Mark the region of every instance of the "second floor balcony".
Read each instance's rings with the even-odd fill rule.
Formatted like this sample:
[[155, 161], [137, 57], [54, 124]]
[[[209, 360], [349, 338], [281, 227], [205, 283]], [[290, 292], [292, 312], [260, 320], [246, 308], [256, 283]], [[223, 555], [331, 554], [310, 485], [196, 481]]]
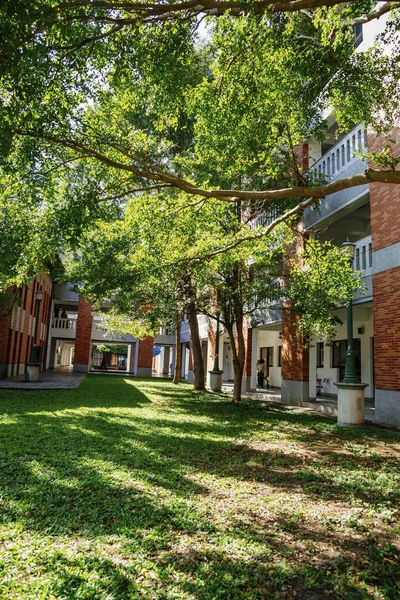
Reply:
[[[318, 160], [312, 165], [309, 171], [314, 177], [314, 181], [333, 181], [350, 177], [364, 172], [368, 166], [367, 159], [360, 156], [367, 151], [367, 138], [365, 129], [362, 125], [358, 125], [332, 147]], [[365, 197], [369, 190], [368, 184], [340, 191], [322, 198], [318, 204], [305, 210], [305, 223], [307, 230], [319, 224], [331, 217], [341, 212], [350, 206], [354, 207], [356, 202], [363, 203]]]

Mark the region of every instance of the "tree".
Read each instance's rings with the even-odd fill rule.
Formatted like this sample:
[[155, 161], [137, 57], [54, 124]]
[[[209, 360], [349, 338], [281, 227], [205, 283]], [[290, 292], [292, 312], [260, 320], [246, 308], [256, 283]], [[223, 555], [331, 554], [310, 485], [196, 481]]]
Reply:
[[[381, 131], [392, 127], [399, 115], [399, 47], [393, 43], [391, 55], [381, 50], [394, 40], [398, 16], [397, 2], [380, 5], [363, 1], [340, 3], [335, 0], [308, 0], [282, 3], [256, 2], [248, 6], [219, 0], [199, 4], [130, 3], [81, 1], [57, 3], [44, 0], [34, 3], [25, 2], [4, 4], [1, 93], [1, 136], [4, 177], [8, 178], [3, 191], [4, 203], [13, 192], [22, 200], [21, 188], [33, 204], [41, 203], [50, 169], [63, 169], [69, 161], [82, 161], [97, 174], [106, 169], [112, 173], [114, 195], [126, 196], [153, 185], [177, 188], [200, 200], [248, 203], [253, 207], [279, 202], [283, 218], [290, 217], [329, 193], [370, 182], [400, 183], [396, 156], [382, 160], [362, 174], [329, 183], [300, 172], [295, 152], [296, 145], [313, 136], [323, 139], [325, 124], [321, 116], [323, 108], [330, 104], [343, 128], [355, 122], [370, 123]], [[351, 24], [368, 22], [392, 11], [387, 30], [368, 51], [354, 53]], [[89, 195], [101, 202], [107, 201], [107, 192], [87, 181]], [[199, 13], [210, 23], [208, 38], [198, 41]], [[297, 198], [286, 215], [283, 200]], [[255, 235], [268, 235], [268, 228]]]
[[[216, 273], [230, 278], [232, 296], [238, 298], [236, 308], [224, 301], [228, 323], [243, 319], [242, 307], [253, 306], [244, 292], [249, 282], [261, 280], [262, 267], [254, 280], [247, 262], [258, 252], [257, 248], [270, 245], [272, 231], [329, 193], [374, 181], [399, 183], [398, 156], [373, 157], [377, 166], [360, 175], [330, 182], [301, 171], [295, 148], [306, 139], [324, 137], [326, 126], [321, 110], [329, 105], [335, 110], [340, 127], [359, 121], [383, 131], [393, 126], [399, 113], [399, 75], [398, 46], [389, 54], [381, 51], [394, 37], [398, 17], [397, 3], [377, 7], [374, 3], [309, 0], [282, 3], [256, 2], [248, 7], [232, 2], [156, 4], [73, 1], [59, 4], [45, 0], [36, 2], [5, 3], [1, 58], [1, 200], [3, 236], [3, 287], [24, 281], [65, 247], [73, 252], [100, 221], [111, 227], [114, 220], [119, 222], [126, 200], [137, 211], [154, 204], [159, 231], [139, 212], [133, 238], [128, 237], [127, 252], [132, 252], [132, 238], [140, 249], [145, 226], [158, 242], [166, 219], [172, 218], [177, 210], [187, 212], [183, 234], [188, 241], [191, 224], [197, 226], [195, 243], [175, 247], [166, 257], [164, 266], [177, 269], [167, 283], [176, 291], [182, 275], [206, 289], [211, 281], [217, 287]], [[354, 54], [352, 24], [377, 18], [392, 10], [388, 28], [371, 50]], [[254, 217], [258, 212], [276, 210], [276, 216], [253, 232], [240, 223], [229, 229], [211, 226], [215, 215], [225, 218], [239, 203], [242, 216]], [[118, 291], [120, 276], [107, 267], [98, 277], [110, 294]], [[129, 275], [141, 278], [140, 267], [147, 258], [134, 251]], [[210, 25], [206, 39], [198, 38], [199, 12]], [[135, 305], [143, 303], [145, 289], [136, 286]], [[109, 249], [116, 263], [122, 248]], [[242, 350], [238, 347], [238, 370], [242, 361]], [[21, 242], [20, 232], [25, 233], [30, 243]], [[145, 205], [133, 200], [143, 194]], [[353, 93], [359, 80], [364, 83]], [[206, 232], [204, 242], [198, 232]]]

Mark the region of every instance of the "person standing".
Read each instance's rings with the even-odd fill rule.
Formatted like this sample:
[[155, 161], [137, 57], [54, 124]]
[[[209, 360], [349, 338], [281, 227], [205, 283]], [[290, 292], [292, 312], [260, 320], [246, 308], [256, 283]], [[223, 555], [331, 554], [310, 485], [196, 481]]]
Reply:
[[264, 383], [265, 371], [265, 363], [264, 359], [259, 359], [257, 362], [256, 368], [257, 372], [257, 387], [262, 388], [263, 388]]

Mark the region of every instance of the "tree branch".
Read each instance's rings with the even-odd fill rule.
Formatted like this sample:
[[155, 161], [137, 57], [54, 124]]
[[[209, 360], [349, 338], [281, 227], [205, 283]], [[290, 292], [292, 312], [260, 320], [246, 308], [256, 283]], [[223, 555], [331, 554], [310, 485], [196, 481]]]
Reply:
[[[198, 187], [194, 183], [163, 170], [158, 166], [139, 167], [116, 160], [75, 140], [59, 138], [51, 136], [42, 136], [42, 139], [52, 144], [75, 150], [115, 169], [127, 171], [139, 177], [154, 181], [161, 181], [183, 191], [188, 194], [217, 199], [230, 203], [245, 200], [252, 202], [257, 201], [269, 201], [296, 197], [301, 198], [308, 197], [316, 199], [350, 188], [376, 182], [394, 184], [400, 184], [400, 171], [390, 170], [391, 171], [367, 169], [364, 173], [333, 181], [326, 184], [314, 186], [300, 185], [274, 190], [222, 190], [218, 189], [208, 190]], [[32, 137], [39, 137], [36, 132], [18, 129], [17, 134]]]

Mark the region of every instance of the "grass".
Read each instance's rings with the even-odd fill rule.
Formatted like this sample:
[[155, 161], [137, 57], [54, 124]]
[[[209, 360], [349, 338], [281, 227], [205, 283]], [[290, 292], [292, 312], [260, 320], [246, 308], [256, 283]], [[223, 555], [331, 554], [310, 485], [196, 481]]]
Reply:
[[75, 390], [28, 392], [0, 390], [0, 598], [5, 599], [230, 599], [253, 600], [287, 598], [313, 600], [329, 598], [390, 599], [400, 598], [399, 533], [398, 521], [400, 434], [370, 427], [360, 430], [340, 430], [333, 419], [252, 400], [235, 407], [223, 396], [194, 392], [188, 384], [176, 386], [162, 380], [138, 380], [90, 376]]

